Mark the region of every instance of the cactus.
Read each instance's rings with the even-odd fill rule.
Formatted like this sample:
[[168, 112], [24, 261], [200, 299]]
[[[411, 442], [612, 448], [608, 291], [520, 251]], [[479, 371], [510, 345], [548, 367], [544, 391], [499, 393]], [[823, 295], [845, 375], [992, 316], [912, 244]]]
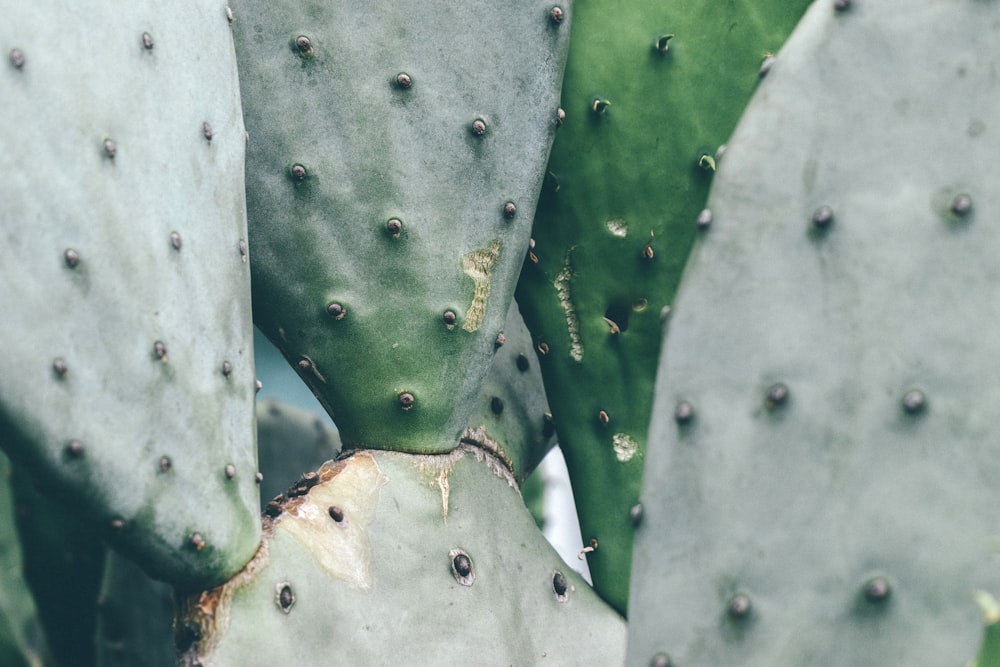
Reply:
[[40, 667], [47, 652], [44, 635], [31, 592], [23, 578], [23, 556], [19, 537], [15, 528], [15, 506], [10, 478], [11, 470], [9, 459], [0, 452], [0, 664], [11, 667]]
[[554, 21], [548, 4], [535, 0], [506, 5], [480, 1], [457, 10], [449, 3], [397, 2], [373, 12], [367, 5], [244, 1], [234, 4], [234, 29], [249, 138], [247, 172], [255, 322], [297, 369], [335, 420], [346, 448], [371, 447], [442, 453], [456, 447], [491, 360], [527, 245], [532, 215], [556, 123], [556, 108], [568, 36], [568, 17]]
[[517, 297], [535, 337], [552, 408], [571, 475], [585, 541], [595, 538], [599, 546], [587, 556], [597, 591], [622, 612], [626, 610], [633, 532], [631, 509], [638, 501], [652, 400], [661, 317], [671, 300], [695, 234], [712, 174], [697, 163], [714, 157], [717, 146], [727, 139], [756, 84], [763, 52], [778, 48], [806, 6], [806, 0], [745, 1], [720, 3], [588, 2], [576, 10], [563, 93], [566, 119], [554, 146], [534, 228], [534, 245], [521, 277]]
[[545, 542], [523, 504], [505, 464], [485, 451], [464, 445], [449, 455], [424, 455], [363, 451], [323, 466], [313, 478], [289, 490], [287, 496], [269, 509], [263, 548], [243, 573], [222, 587], [187, 598], [177, 624], [184, 665], [278, 664], [294, 657], [331, 655], [330, 660], [349, 664], [529, 664], [551, 661], [557, 664], [617, 664], [624, 658], [624, 622], [573, 572], [568, 570]]
[[530, 474], [555, 443], [556, 436], [539, 368], [535, 360], [531, 335], [524, 323], [516, 302], [511, 302], [494, 361], [483, 383], [464, 433], [464, 441], [492, 452], [502, 460], [514, 476], [518, 484], [523, 484]]
[[[815, 2], [780, 52], [728, 144], [708, 201], [715, 221], [693, 253], [678, 294], [660, 363], [633, 573], [629, 649], [630, 664], [770, 664], [880, 665], [955, 664], [971, 655], [979, 637], [972, 591], [1000, 589], [995, 550], [998, 464], [992, 415], [999, 397], [993, 360], [1000, 356], [995, 328], [998, 239], [989, 224], [999, 216], [997, 138], [990, 122], [1000, 116], [1000, 4], [979, 1]], [[932, 59], [919, 36], [934, 36]]]
[[0, 160], [0, 224], [4, 237], [0, 378], [0, 426], [6, 451], [52, 491], [96, 521], [110, 542], [137, 560], [148, 573], [183, 586], [202, 586], [226, 580], [252, 557], [259, 542], [253, 420], [254, 385], [242, 173], [244, 136], [233, 49], [223, 8], [212, 0], [159, 9], [88, 0], [68, 11], [62, 3], [6, 0], [0, 41], [10, 59], [0, 70], [0, 125], [6, 129]]
[[980, 590], [976, 594], [976, 599], [980, 606], [985, 622], [982, 644], [976, 659], [968, 667], [1000, 667], [1000, 605], [992, 595]]

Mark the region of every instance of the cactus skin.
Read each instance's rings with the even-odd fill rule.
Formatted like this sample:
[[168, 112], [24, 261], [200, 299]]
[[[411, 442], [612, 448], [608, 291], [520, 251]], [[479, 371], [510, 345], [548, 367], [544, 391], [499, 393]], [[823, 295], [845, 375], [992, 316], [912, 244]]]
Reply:
[[[337, 424], [345, 447], [399, 448], [419, 453], [451, 451], [457, 444], [494, 352], [529, 238], [531, 221], [556, 123], [559, 89], [568, 41], [568, 17], [558, 26], [549, 20], [550, 3], [533, 0], [511, 3], [475, 2], [456, 9], [452, 2], [397, 2], [373, 12], [368, 5], [243, 0], [232, 5], [248, 136], [247, 179], [256, 323], [300, 373]], [[389, 225], [392, 218], [402, 220], [396, 237]], [[507, 201], [516, 207], [511, 218], [504, 214]], [[408, 75], [409, 86], [400, 85], [399, 73]], [[455, 315], [454, 325], [445, 324], [448, 311]]]
[[[7, 1], [2, 2], [0, 84], [5, 102], [0, 106], [0, 232], [3, 236], [0, 343], [0, 430], [9, 455], [42, 482], [46, 490], [92, 518], [112, 544], [135, 559], [152, 575], [190, 588], [224, 581], [251, 559], [260, 541], [253, 422], [254, 383], [243, 174], [245, 143], [234, 54], [224, 7], [214, 0], [159, 7], [92, 1], [76, 3]], [[170, 457], [169, 471], [160, 471], [163, 456]]]
[[[805, 0], [741, 0], [737, 2], [587, 2], [577, 8], [562, 98], [567, 116], [554, 145], [536, 219], [533, 256], [524, 266], [516, 296], [537, 344], [549, 351], [539, 358], [572, 481], [585, 542], [596, 537], [599, 547], [587, 557], [596, 590], [624, 614], [627, 605], [629, 568], [634, 530], [629, 513], [639, 497], [660, 337], [660, 313], [670, 303], [697, 229], [696, 219], [704, 204], [712, 175], [695, 166], [701, 151], [713, 152], [729, 136], [756, 84], [762, 53], [779, 47], [809, 2]], [[657, 51], [653, 44], [661, 34], [673, 34], [667, 53]], [[592, 110], [596, 97], [612, 103], [600, 116]]]
[[[264, 546], [245, 572], [223, 587], [187, 598], [177, 625], [185, 665], [283, 664], [292, 656], [309, 656], [314, 664], [575, 664], [620, 665], [624, 657], [624, 624], [621, 618], [560, 560], [535, 526], [503, 464], [487, 453], [464, 446], [451, 454], [437, 456], [365, 451], [322, 466], [317, 484], [304, 495], [285, 501], [283, 514], [266, 521]], [[458, 582], [457, 548], [471, 560], [474, 579], [469, 586]], [[556, 571], [565, 575], [568, 600], [557, 601], [553, 582]], [[344, 513], [338, 525], [328, 508], [337, 507]]]
[[[995, 554], [998, 457], [994, 413], [1000, 398], [995, 360], [1000, 358], [1000, 339], [994, 332], [1000, 300], [996, 287], [1000, 239], [991, 223], [1000, 218], [1000, 144], [993, 121], [1000, 117], [1000, 5], [994, 2], [887, 0], [855, 3], [840, 13], [825, 0], [812, 6], [777, 58], [729, 143], [708, 202], [716, 220], [693, 254], [680, 289], [661, 358], [643, 495], [644, 517], [637, 537], [630, 614], [629, 664], [644, 665], [661, 650], [679, 665], [872, 665], [959, 664], [972, 655], [979, 639], [973, 590], [1000, 590]], [[726, 608], [740, 592], [752, 602], [749, 613], [735, 619]], [[673, 410], [683, 400], [694, 407], [693, 419], [678, 425]], [[785, 399], [767, 405], [767, 395], [778, 382], [788, 387]], [[826, 205], [833, 220], [818, 228], [812, 219]], [[934, 36], [933, 62], [922, 44], [919, 35]]]
[[1000, 605], [992, 595], [982, 591], [977, 591], [976, 598], [984, 617], [984, 626], [982, 642], [976, 659], [968, 667], [1000, 667]]
[[45, 643], [44, 635], [32, 594], [23, 577], [23, 554], [19, 536], [15, 527], [15, 504], [11, 480], [11, 466], [8, 458], [0, 452], [0, 663], [6, 667], [41, 667], [48, 653]]
[[485, 379], [467, 428], [463, 433], [463, 441], [493, 452], [502, 460], [521, 485], [555, 444], [556, 436], [540, 370], [535, 358], [531, 334], [525, 325], [516, 302], [512, 301], [502, 333], [502, 344], [497, 349], [493, 363]]

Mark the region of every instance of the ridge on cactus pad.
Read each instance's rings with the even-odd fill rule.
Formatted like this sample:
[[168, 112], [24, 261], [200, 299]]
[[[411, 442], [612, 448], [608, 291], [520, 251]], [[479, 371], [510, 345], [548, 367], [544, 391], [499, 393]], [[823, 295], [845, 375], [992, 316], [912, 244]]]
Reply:
[[46, 491], [95, 522], [103, 536], [150, 574], [184, 588], [224, 582], [253, 556], [260, 539], [254, 441], [252, 333], [243, 172], [245, 141], [234, 53], [224, 6], [213, 0], [166, 4], [1, 0], [0, 5], [0, 91], [0, 235], [3, 239], [0, 300], [0, 430], [3, 448]]
[[185, 665], [279, 664], [296, 655], [315, 664], [489, 664], [620, 664], [624, 657], [624, 622], [615, 611], [598, 598], [582, 578], [566, 567], [535, 526], [505, 465], [490, 454], [464, 445], [447, 455], [417, 455], [380, 451], [362, 451], [325, 465], [268, 509], [263, 548], [245, 571], [224, 586], [187, 597], [175, 626]]
[[233, 3], [234, 29], [248, 132], [247, 177], [255, 322], [297, 370], [335, 420], [345, 447], [397, 448], [420, 453], [449, 451], [457, 445], [495, 350], [528, 241], [532, 217], [556, 123], [558, 97], [569, 34], [569, 20], [552, 21], [550, 4], [535, 0], [499, 4], [480, 0], [460, 6], [444, 2], [395, 2], [373, 11], [369, 4], [241, 1]]
[[729, 142], [708, 198], [713, 224], [697, 245], [681, 282], [660, 362], [632, 577], [628, 663], [644, 666], [659, 657], [678, 665], [883, 665], [962, 664], [974, 654], [981, 632], [972, 592], [1000, 590], [997, 552], [1000, 451], [995, 429], [999, 387], [1000, 239], [994, 224], [1000, 217], [1000, 3], [963, 0], [893, 0], [841, 2], [815, 1], [777, 56]]
[[534, 244], [517, 289], [517, 297], [535, 341], [557, 429], [570, 473], [585, 543], [597, 538], [598, 547], [587, 556], [597, 592], [625, 613], [634, 526], [630, 513], [639, 496], [660, 337], [660, 319], [671, 300], [699, 224], [695, 223], [706, 199], [712, 173], [698, 166], [701, 156], [711, 157], [730, 134], [757, 83], [762, 53], [779, 47], [807, 5], [807, 0], [741, 0], [734, 2], [631, 2], [586, 2], [577, 7], [562, 97], [565, 117], [553, 149], [533, 231]]

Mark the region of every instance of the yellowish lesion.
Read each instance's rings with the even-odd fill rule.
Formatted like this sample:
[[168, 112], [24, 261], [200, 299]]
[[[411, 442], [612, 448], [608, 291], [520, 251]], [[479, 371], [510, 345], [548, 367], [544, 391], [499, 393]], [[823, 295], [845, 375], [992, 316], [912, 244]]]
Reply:
[[465, 320], [462, 328], [468, 332], [475, 332], [480, 326], [484, 318], [491, 285], [491, 273], [501, 254], [502, 242], [498, 238], [491, 243], [490, 248], [474, 250], [462, 256], [462, 271], [474, 281], [474, 289], [472, 302], [466, 314]]
[[583, 350], [579, 319], [572, 299], [571, 288], [571, 282], [573, 275], [571, 263], [571, 255], [573, 248], [571, 247], [566, 253], [561, 271], [557, 275], [552, 285], [556, 288], [559, 301], [565, 313], [567, 328], [570, 339], [570, 355], [576, 362], [582, 362]]

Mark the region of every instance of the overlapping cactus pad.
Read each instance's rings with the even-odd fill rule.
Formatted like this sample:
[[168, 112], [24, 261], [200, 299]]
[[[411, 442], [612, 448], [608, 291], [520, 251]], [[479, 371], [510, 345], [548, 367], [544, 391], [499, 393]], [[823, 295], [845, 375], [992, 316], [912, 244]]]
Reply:
[[310, 3], [243, 0], [233, 3], [234, 27], [249, 138], [247, 181], [252, 246], [255, 321], [297, 369], [336, 421], [346, 447], [393, 447], [420, 452], [446, 452], [456, 445], [490, 362], [529, 239], [533, 211], [557, 121], [558, 96], [568, 38], [569, 2], [557, 8], [540, 1], [451, 3], [395, 2], [377, 8], [363, 3]]
[[822, 1], [815, 3], [778, 56], [741, 121], [719, 166], [709, 203], [713, 218], [684, 275], [661, 359], [632, 584], [629, 660], [638, 664], [719, 665], [867, 665], [963, 664], [974, 656], [982, 631], [973, 591], [1000, 591], [997, 551], [1000, 454], [995, 421], [1000, 397], [1000, 263], [1000, 161], [1000, 4], [970, 0]]
[[661, 313], [670, 305], [696, 232], [713, 173], [709, 167], [719, 145], [727, 140], [758, 81], [763, 53], [778, 49], [808, 4], [807, 0], [760, 0], [677, 2], [630, 1], [626, 2], [588, 2], [577, 7], [562, 99], [566, 118], [555, 142], [533, 232], [535, 245], [521, 275], [517, 297], [536, 341], [555, 420], [570, 471], [585, 539], [597, 538], [599, 546], [588, 558], [596, 589], [624, 613], [626, 607], [633, 532], [630, 510], [638, 500], [659, 346]]
[[564, 564], [545, 541], [525, 507], [504, 464], [481, 450], [463, 447], [447, 455], [414, 455], [391, 452], [360, 452], [340, 461], [329, 463], [291, 488], [283, 500], [269, 508], [264, 546], [245, 571], [225, 586], [188, 598], [176, 625], [184, 665], [280, 664], [289, 660], [319, 664], [518, 664], [620, 664], [624, 657], [624, 621]]
[[31, 471], [41, 487], [92, 518], [111, 541], [154, 575], [184, 586], [223, 581], [251, 558], [259, 541], [253, 419], [254, 387], [243, 174], [245, 142], [234, 53], [224, 5], [212, 0], [174, 4], [0, 1], [0, 91], [0, 240], [0, 344], [0, 441], [11, 457]]

